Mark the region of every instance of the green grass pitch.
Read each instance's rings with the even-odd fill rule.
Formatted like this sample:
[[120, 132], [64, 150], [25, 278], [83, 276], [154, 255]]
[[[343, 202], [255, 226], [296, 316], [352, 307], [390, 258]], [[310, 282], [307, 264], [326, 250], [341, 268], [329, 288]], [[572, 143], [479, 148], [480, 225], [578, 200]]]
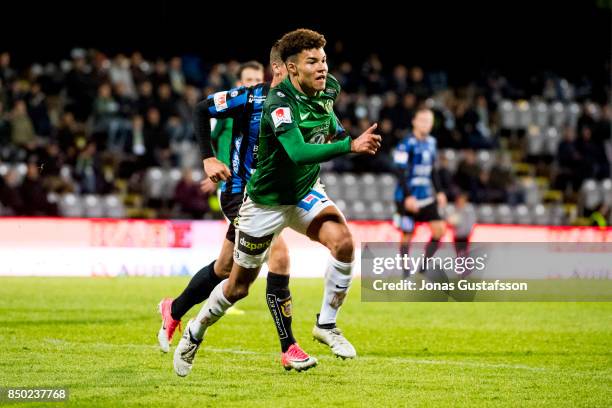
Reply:
[[[165, 295], [177, 296], [188, 278], [0, 278], [0, 387], [69, 387], [69, 405], [88, 406], [198, 407], [251, 406], [297, 407], [359, 406], [370, 407], [424, 406], [592, 407], [612, 405], [612, 303], [361, 303], [359, 292], [359, 282], [355, 282], [339, 318], [339, 325], [358, 350], [358, 358], [349, 362], [334, 358], [326, 347], [311, 340], [310, 331], [321, 301], [322, 279], [296, 279], [292, 281], [294, 333], [305, 350], [319, 359], [319, 366], [305, 373], [285, 372], [280, 365], [279, 345], [264, 297], [265, 280], [256, 281], [249, 297], [238, 304], [245, 315], [228, 315], [210, 329], [189, 377], [179, 379], [172, 370], [172, 353], [164, 354], [157, 349], [156, 335], [159, 325], [156, 304]], [[197, 306], [187, 316], [197, 313]]]

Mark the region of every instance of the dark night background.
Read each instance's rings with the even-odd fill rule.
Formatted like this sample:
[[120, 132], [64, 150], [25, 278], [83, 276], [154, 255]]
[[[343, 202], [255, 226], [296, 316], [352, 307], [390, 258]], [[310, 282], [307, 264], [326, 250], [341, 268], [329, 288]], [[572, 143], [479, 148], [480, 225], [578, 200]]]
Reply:
[[67, 58], [73, 46], [98, 48], [110, 54], [140, 50], [148, 57], [194, 54], [204, 57], [204, 61], [217, 62], [232, 58], [265, 60], [271, 42], [285, 32], [298, 27], [306, 27], [320, 30], [328, 38], [328, 54], [336, 40], [343, 41], [345, 55], [361, 61], [370, 53], [377, 52], [384, 62], [423, 66], [427, 69], [444, 69], [456, 80], [475, 78], [480, 70], [495, 68], [511, 76], [550, 71], [573, 78], [583, 75], [600, 79], [608, 79], [611, 43], [610, 20], [610, 0], [593, 0], [562, 2], [543, 1], [493, 2], [469, 5], [436, 1], [423, 3], [408, 2], [399, 7], [386, 0], [370, 2], [370, 6], [356, 6], [350, 3], [312, 2], [273, 3], [199, 2], [157, 0], [145, 2], [113, 1], [98, 2], [27, 4], [2, 5], [0, 32], [0, 50], [10, 50], [16, 65]]

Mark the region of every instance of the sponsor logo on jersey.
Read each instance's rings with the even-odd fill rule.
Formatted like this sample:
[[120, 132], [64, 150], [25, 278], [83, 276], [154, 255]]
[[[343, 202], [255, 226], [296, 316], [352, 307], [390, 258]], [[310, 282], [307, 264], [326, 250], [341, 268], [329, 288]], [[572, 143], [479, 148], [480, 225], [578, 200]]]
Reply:
[[283, 123], [290, 123], [292, 122], [291, 117], [291, 111], [289, 107], [279, 107], [272, 112], [272, 117], [275, 128], [277, 128]]
[[214, 104], [217, 111], [222, 111], [228, 108], [227, 101], [227, 91], [225, 91], [221, 92], [215, 93], [213, 98], [214, 100]]
[[280, 97], [284, 97], [286, 96], [283, 92], [279, 91], [277, 91], [277, 95]]

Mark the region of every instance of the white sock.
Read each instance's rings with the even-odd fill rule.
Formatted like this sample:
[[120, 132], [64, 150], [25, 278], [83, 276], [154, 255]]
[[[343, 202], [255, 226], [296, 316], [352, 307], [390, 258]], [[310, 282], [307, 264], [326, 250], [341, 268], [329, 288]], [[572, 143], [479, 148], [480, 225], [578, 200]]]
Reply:
[[326, 324], [335, 323], [338, 311], [344, 300], [348, 291], [352, 279], [351, 272], [353, 263], [341, 262], [330, 255], [325, 275], [325, 287], [323, 300], [318, 322], [320, 324]]
[[223, 316], [225, 312], [232, 304], [227, 300], [223, 294], [223, 288], [227, 280], [226, 278], [216, 286], [211, 293], [208, 299], [201, 309], [196, 318], [191, 323], [189, 329], [192, 337], [198, 340], [202, 340], [206, 329], [213, 324]]

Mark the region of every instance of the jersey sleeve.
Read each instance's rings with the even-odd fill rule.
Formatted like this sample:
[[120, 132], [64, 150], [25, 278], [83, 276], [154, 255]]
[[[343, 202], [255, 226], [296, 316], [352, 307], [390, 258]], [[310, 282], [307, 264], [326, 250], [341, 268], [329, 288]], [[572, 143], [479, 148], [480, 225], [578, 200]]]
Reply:
[[300, 115], [295, 104], [291, 102], [289, 98], [285, 96], [279, 96], [274, 93], [283, 93], [276, 91], [271, 91], [271, 95], [267, 96], [270, 98], [270, 104], [266, 103], [263, 115], [264, 115], [264, 120], [267, 120], [275, 136], [279, 136], [284, 133], [298, 127], [296, 115]]
[[222, 91], [209, 95], [206, 100], [209, 116], [213, 118], [225, 118], [234, 116], [242, 112], [245, 108], [248, 102], [249, 88], [243, 87], [237, 87], [239, 88], [234, 88], [227, 91]]
[[248, 101], [249, 88], [243, 87], [239, 87], [224, 91], [218, 92], [211, 95], [197, 104], [194, 113], [194, 128], [203, 160], [215, 156], [211, 138], [211, 130], [210, 119], [213, 118], [221, 119], [235, 116], [244, 111]]
[[313, 144], [305, 142], [300, 130], [297, 127], [283, 133], [279, 136], [279, 140], [291, 160], [298, 165], [304, 165], [321, 163], [342, 155], [349, 153], [351, 150], [351, 142], [349, 138], [341, 141], [325, 144]]

